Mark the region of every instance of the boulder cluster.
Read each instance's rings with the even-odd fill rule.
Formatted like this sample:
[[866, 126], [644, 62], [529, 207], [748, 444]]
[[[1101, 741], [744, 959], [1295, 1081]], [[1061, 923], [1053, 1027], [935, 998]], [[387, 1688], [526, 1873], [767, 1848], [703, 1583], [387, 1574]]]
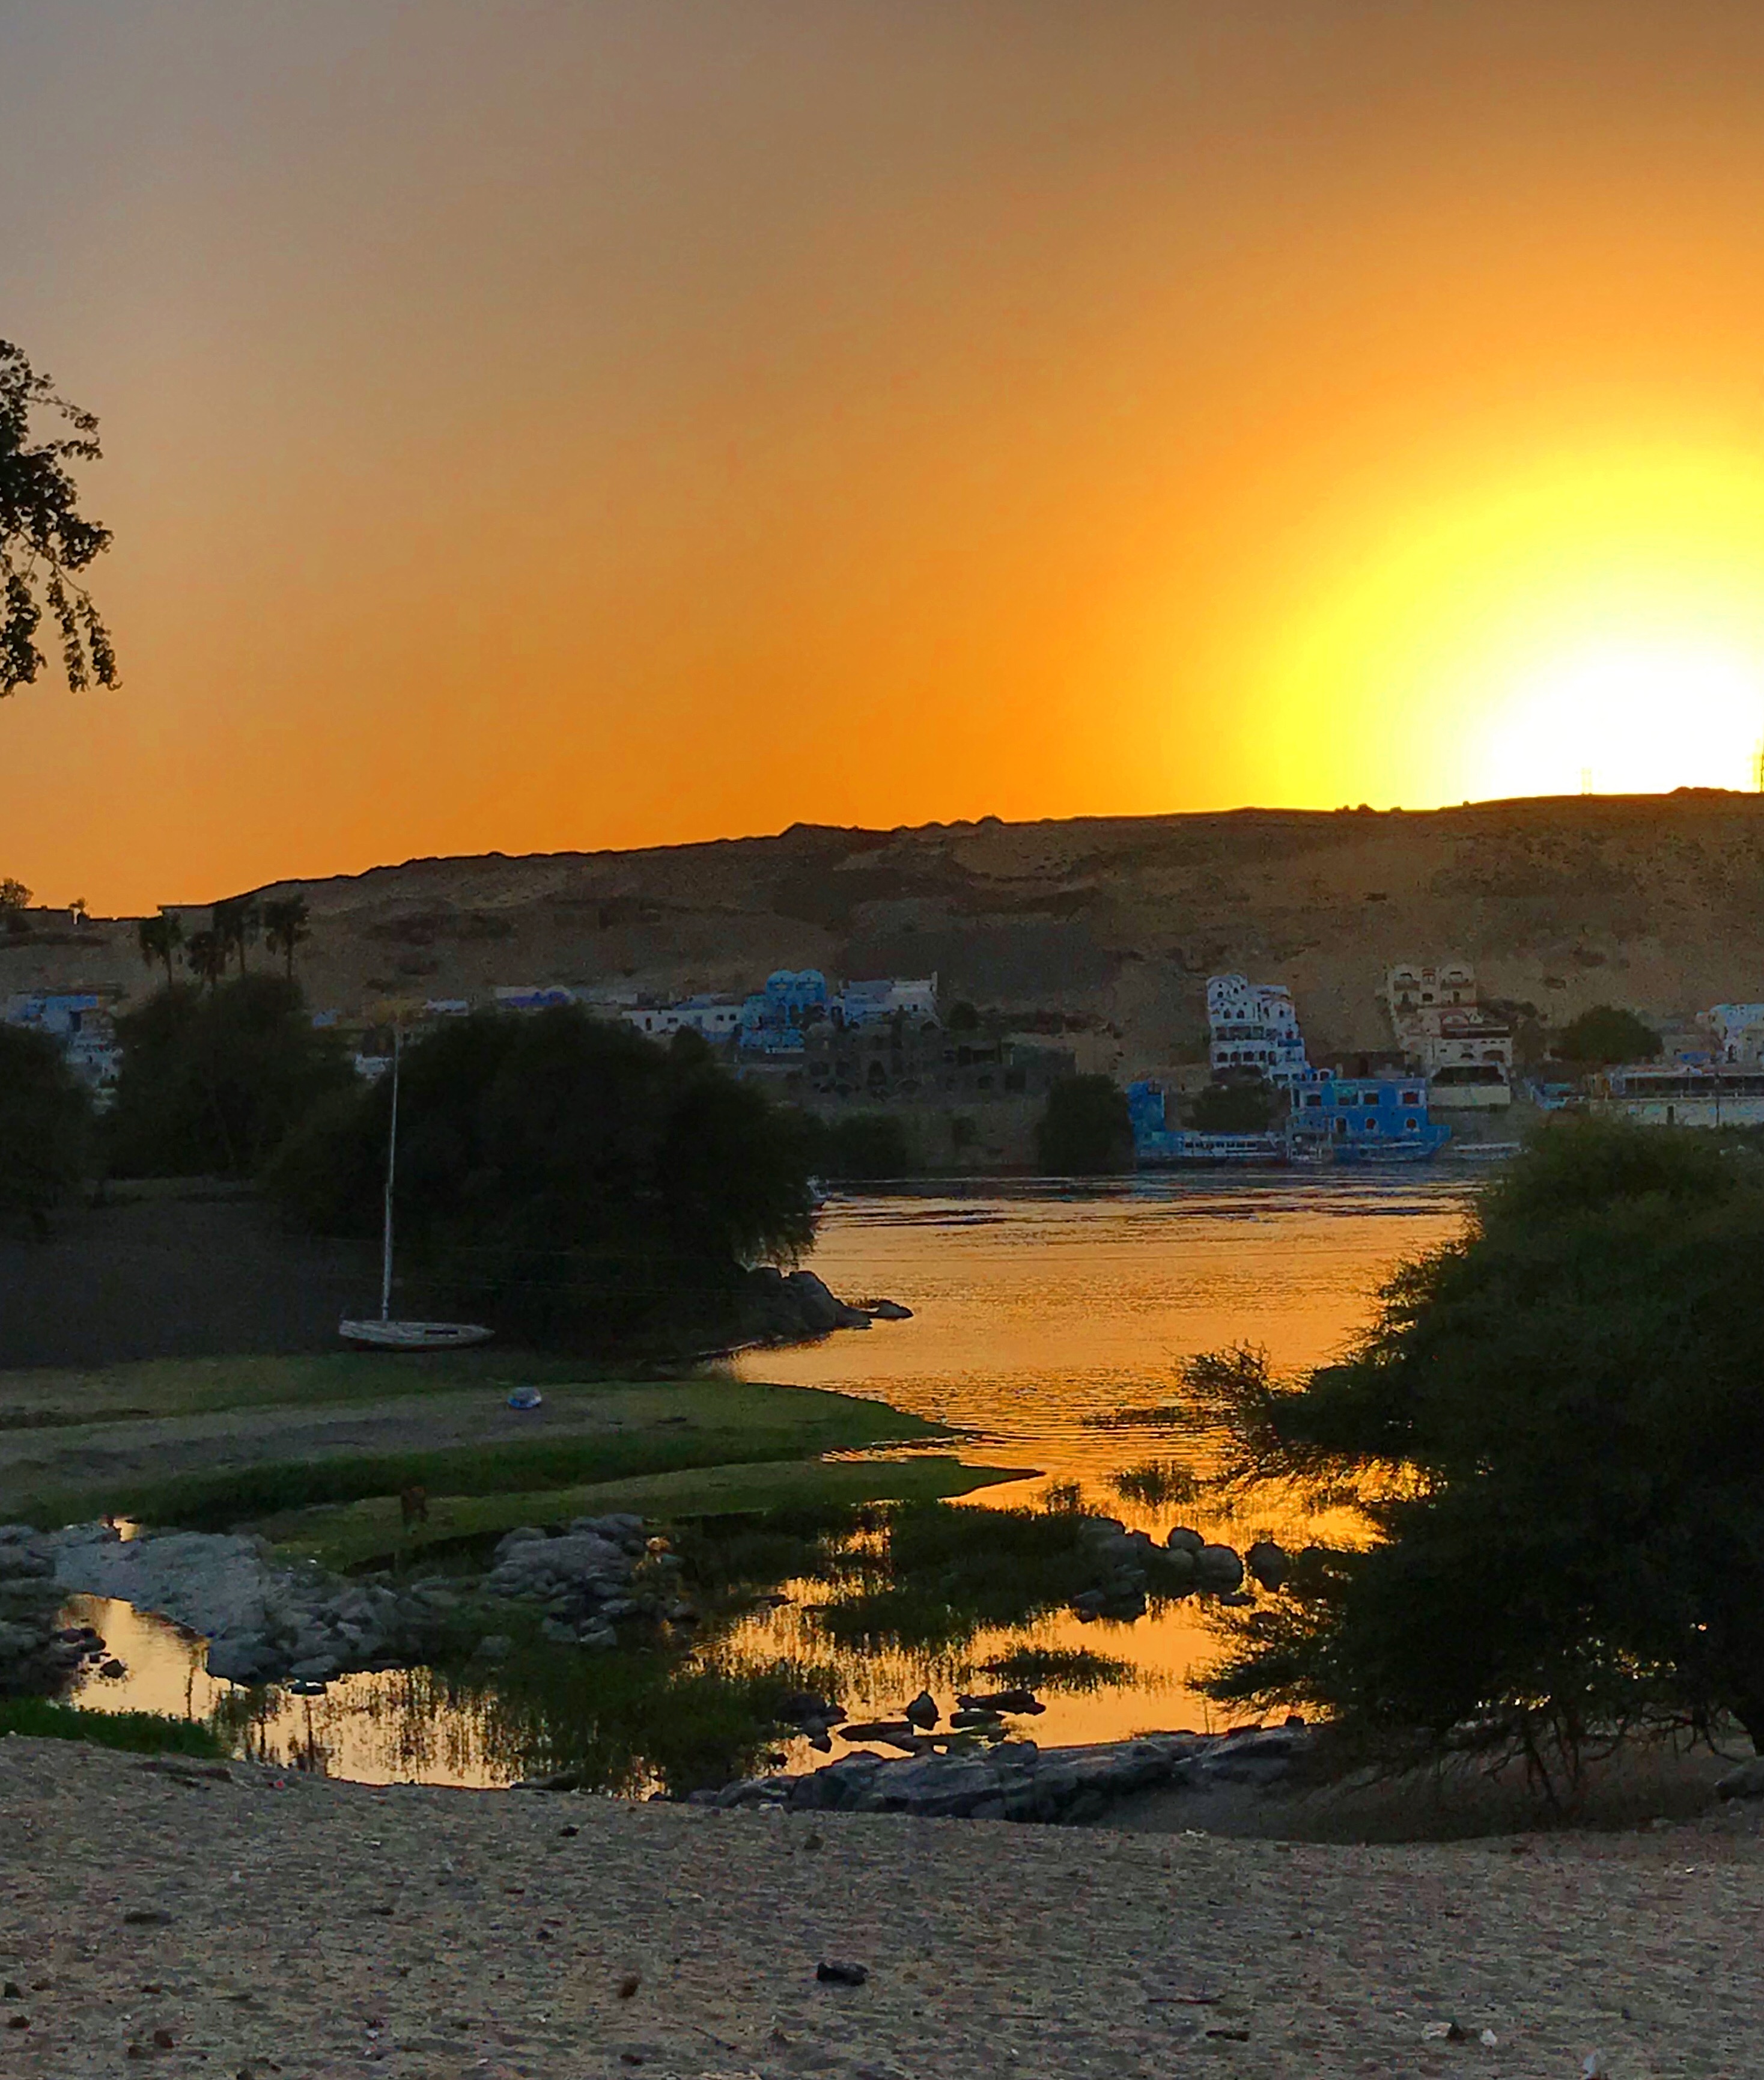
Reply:
[[485, 1595], [537, 1603], [547, 1612], [541, 1629], [547, 1638], [597, 1650], [616, 1646], [618, 1621], [643, 1615], [687, 1625], [696, 1621], [696, 1612], [677, 1592], [682, 1563], [662, 1540], [647, 1538], [643, 1518], [627, 1513], [575, 1519], [558, 1535], [533, 1526], [508, 1533], [495, 1549], [492, 1568], [482, 1585]]
[[857, 1306], [840, 1301], [815, 1273], [802, 1269], [785, 1275], [772, 1266], [760, 1266], [751, 1273], [745, 1311], [750, 1331], [762, 1341], [791, 1342], [815, 1338], [842, 1329], [868, 1330], [874, 1320], [900, 1321], [911, 1319], [911, 1310], [888, 1299], [874, 1299]]
[[106, 1659], [103, 1638], [92, 1627], [60, 1625], [57, 1614], [63, 1592], [55, 1580], [53, 1558], [44, 1540], [27, 1526], [0, 1526], [0, 1696], [52, 1694], [61, 1688], [88, 1662]]
[[795, 1811], [903, 1814], [930, 1818], [966, 1818], [1074, 1824], [1094, 1820], [1117, 1797], [1155, 1788], [1200, 1789], [1225, 1783], [1267, 1786], [1285, 1776], [1310, 1737], [1301, 1724], [1281, 1728], [1250, 1728], [1218, 1736], [1175, 1731], [1092, 1747], [1041, 1749], [1031, 1739], [1010, 1741], [987, 1751], [888, 1759], [856, 1753], [806, 1775], [760, 1776], [693, 1794], [691, 1801], [726, 1809], [777, 1807]]
[[1247, 1578], [1268, 1591], [1279, 1588], [1288, 1578], [1292, 1563], [1285, 1550], [1271, 1540], [1256, 1541], [1242, 1556], [1229, 1545], [1207, 1541], [1199, 1532], [1184, 1526], [1171, 1529], [1161, 1545], [1144, 1531], [1129, 1531], [1118, 1519], [1088, 1516], [1079, 1527], [1079, 1543], [1096, 1566], [1097, 1583], [1071, 1597], [1071, 1608], [1083, 1621], [1105, 1618], [1130, 1620], [1145, 1613], [1149, 1595], [1171, 1596], [1197, 1592], [1213, 1594], [1228, 1602], [1249, 1602], [1244, 1584]]

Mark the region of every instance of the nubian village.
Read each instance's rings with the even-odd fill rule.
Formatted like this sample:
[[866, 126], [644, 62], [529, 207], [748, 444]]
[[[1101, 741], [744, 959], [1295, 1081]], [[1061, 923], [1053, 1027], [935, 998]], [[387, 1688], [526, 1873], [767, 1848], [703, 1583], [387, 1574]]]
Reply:
[[1758, 2080], [1764, 2054], [1764, 12], [1717, 0], [425, 0], [1, 2], [0, 742], [0, 2080]]

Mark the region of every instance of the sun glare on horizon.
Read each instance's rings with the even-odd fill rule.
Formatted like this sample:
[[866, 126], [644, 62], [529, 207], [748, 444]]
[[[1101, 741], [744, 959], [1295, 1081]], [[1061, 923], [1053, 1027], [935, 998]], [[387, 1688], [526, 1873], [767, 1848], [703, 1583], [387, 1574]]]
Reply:
[[1739, 447], [1565, 457], [1415, 514], [1409, 527], [1348, 543], [1268, 658], [1263, 739], [1291, 799], [1423, 807], [1464, 800], [1579, 793], [1664, 793], [1684, 786], [1754, 789], [1764, 741], [1764, 460]]
[[1490, 715], [1469, 777], [1473, 795], [1485, 799], [1589, 790], [1599, 793], [1658, 793], [1686, 785], [1746, 789], [1756, 785], [1761, 745], [1764, 745], [1764, 676], [1756, 661], [1736, 650], [1690, 644], [1633, 643], [1617, 640], [1552, 660], [1523, 679]]

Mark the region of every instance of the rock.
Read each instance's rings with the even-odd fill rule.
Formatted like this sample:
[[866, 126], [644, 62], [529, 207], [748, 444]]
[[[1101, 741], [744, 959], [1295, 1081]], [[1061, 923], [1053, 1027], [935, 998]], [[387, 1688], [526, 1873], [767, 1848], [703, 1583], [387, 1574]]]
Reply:
[[858, 1987], [866, 1983], [869, 1975], [868, 1969], [861, 1965], [843, 1961], [824, 1960], [817, 1965], [816, 1979], [819, 1983]]
[[803, 1269], [791, 1273], [784, 1281], [801, 1314], [805, 1326], [810, 1333], [824, 1333], [842, 1327], [869, 1327], [869, 1315], [840, 1302], [817, 1275]]
[[988, 1694], [959, 1693], [957, 1702], [966, 1709], [1023, 1714], [1040, 1714], [1045, 1709], [1026, 1688], [1013, 1688]]
[[1745, 1761], [1720, 1778], [1715, 1787], [1719, 1797], [1724, 1800], [1764, 1797], [1764, 1755]]
[[170, 1925], [174, 1918], [169, 1911], [156, 1908], [136, 1908], [125, 1910], [121, 1918], [124, 1926], [144, 1927]]
[[913, 1310], [890, 1299], [882, 1298], [865, 1302], [865, 1310], [875, 1319], [889, 1322], [899, 1322], [913, 1319]]
[[1282, 1547], [1272, 1540], [1262, 1539], [1251, 1544], [1243, 1558], [1249, 1575], [1262, 1588], [1272, 1591], [1280, 1589], [1290, 1572], [1291, 1559]]
[[1205, 1544], [1195, 1556], [1196, 1579], [1201, 1588], [1228, 1592], [1239, 1589], [1244, 1579], [1244, 1565], [1234, 1550], [1222, 1545]]
[[1089, 1621], [1100, 1615], [1108, 1600], [1106, 1592], [1098, 1590], [1081, 1591], [1071, 1599], [1070, 1608], [1081, 1620]]
[[1172, 1552], [1184, 1552], [1196, 1557], [1205, 1548], [1206, 1541], [1199, 1533], [1189, 1528], [1179, 1526], [1172, 1529], [1167, 1535], [1165, 1543], [1167, 1550]]
[[484, 1662], [498, 1663], [507, 1659], [513, 1650], [513, 1642], [508, 1635], [497, 1633], [487, 1635], [479, 1640], [474, 1650], [474, 1658]]
[[1193, 1554], [1184, 1547], [1166, 1548], [1159, 1557], [1153, 1575], [1160, 1590], [1167, 1593], [1184, 1593], [1193, 1586], [1196, 1577], [1196, 1561]]
[[[904, 1707], [904, 1717], [916, 1726], [928, 1729], [936, 1726], [941, 1717], [940, 1709], [928, 1692], [923, 1690]], [[965, 1703], [970, 1700], [960, 1700]]]

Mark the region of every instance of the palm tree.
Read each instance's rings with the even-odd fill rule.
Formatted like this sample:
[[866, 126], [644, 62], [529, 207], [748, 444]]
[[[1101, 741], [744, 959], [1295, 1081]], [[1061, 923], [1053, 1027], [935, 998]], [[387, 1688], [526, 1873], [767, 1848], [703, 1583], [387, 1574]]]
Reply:
[[279, 951], [285, 956], [287, 975], [292, 981], [295, 950], [310, 935], [308, 906], [303, 895], [267, 902], [262, 907], [263, 934], [266, 948], [273, 953]]
[[185, 949], [188, 964], [200, 979], [214, 990], [224, 977], [231, 951], [231, 941], [217, 929], [209, 929], [191, 934]]
[[261, 919], [258, 904], [245, 898], [234, 898], [213, 905], [212, 926], [226, 955], [237, 952], [241, 975], [246, 971], [246, 952], [249, 944], [257, 937]]
[[184, 935], [181, 921], [175, 915], [161, 912], [158, 916], [140, 919], [137, 927], [138, 944], [143, 962], [149, 966], [158, 961], [165, 966], [168, 990], [173, 984], [173, 959], [183, 942]]

